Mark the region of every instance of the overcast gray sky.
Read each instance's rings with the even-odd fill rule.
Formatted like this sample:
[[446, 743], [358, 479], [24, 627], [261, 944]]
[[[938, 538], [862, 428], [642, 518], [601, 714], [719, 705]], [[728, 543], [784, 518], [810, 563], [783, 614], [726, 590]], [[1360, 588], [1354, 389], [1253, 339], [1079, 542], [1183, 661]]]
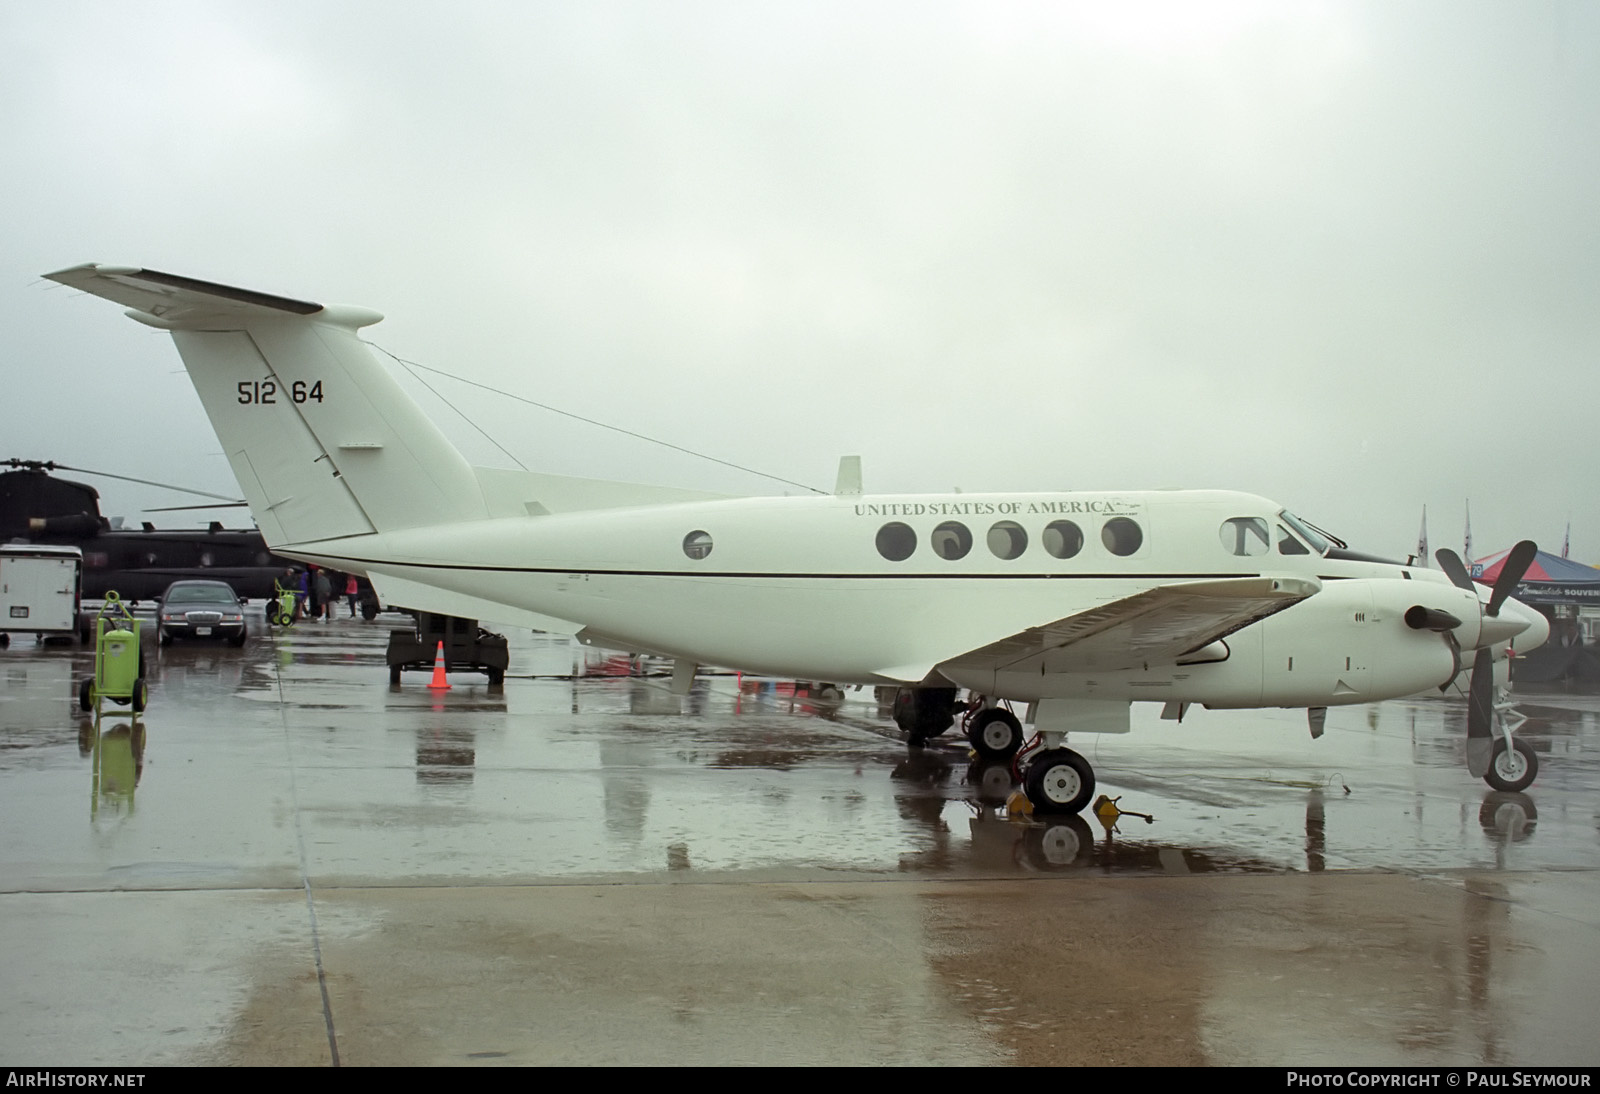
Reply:
[[[1556, 551], [1570, 519], [1574, 558], [1600, 563], [1594, 424], [1600, 369], [1600, 5], [1577, 2], [896, 3], [78, 2], [0, 3], [0, 234], [0, 456], [43, 458], [232, 494], [233, 480], [168, 337], [36, 275], [89, 260], [139, 265], [317, 301], [368, 304], [389, 316], [367, 336], [402, 357], [784, 477], [830, 488], [840, 454], [861, 454], [869, 492], [1224, 487], [1264, 493], [1368, 550], [1404, 556], [1427, 504], [1432, 545], [1459, 547], [1468, 497], [1478, 555], [1530, 536]], [[445, 380], [437, 389], [529, 467], [743, 492], [784, 487], [685, 459]], [[186, 501], [177, 495], [92, 479], [112, 514]], [[508, 462], [424, 390], [423, 403], [478, 463]]]

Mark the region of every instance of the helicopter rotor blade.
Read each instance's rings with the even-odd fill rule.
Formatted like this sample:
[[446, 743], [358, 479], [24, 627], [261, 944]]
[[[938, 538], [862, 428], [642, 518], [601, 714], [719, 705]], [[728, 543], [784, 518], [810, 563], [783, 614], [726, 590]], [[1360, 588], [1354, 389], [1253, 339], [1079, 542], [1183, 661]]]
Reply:
[[126, 481], [220, 500], [230, 505], [247, 505], [242, 499], [162, 482], [61, 464], [51, 461], [13, 460], [7, 461], [11, 466], [30, 467], [45, 470], [60, 470]]
[[183, 506], [173, 506], [142, 509], [141, 512], [150, 513], [217, 509], [235, 507], [248, 507], [248, 503], [243, 501], [233, 501], [231, 502], [220, 502], [213, 504], [202, 504]]

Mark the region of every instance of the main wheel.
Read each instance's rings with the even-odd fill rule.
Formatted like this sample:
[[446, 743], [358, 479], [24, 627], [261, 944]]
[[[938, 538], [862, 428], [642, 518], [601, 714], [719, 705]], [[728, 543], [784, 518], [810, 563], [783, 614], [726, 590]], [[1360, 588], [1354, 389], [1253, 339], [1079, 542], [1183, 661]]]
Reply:
[[897, 694], [894, 703], [894, 719], [906, 733], [908, 745], [919, 748], [928, 740], [945, 732], [954, 722], [953, 710], [957, 692], [956, 688], [901, 688]]
[[1508, 750], [1504, 737], [1495, 739], [1488, 772], [1484, 775], [1485, 781], [1495, 790], [1506, 792], [1517, 792], [1525, 789], [1533, 782], [1537, 774], [1538, 762], [1532, 747], [1521, 740], [1513, 738], [1512, 747]]
[[1093, 836], [1088, 824], [1080, 815], [1053, 818], [1040, 827], [1030, 829], [1025, 843], [1029, 858], [1036, 867], [1047, 870], [1059, 870], [1089, 862], [1093, 851]]
[[979, 711], [969, 722], [967, 733], [968, 740], [979, 755], [985, 758], [999, 759], [1011, 756], [1020, 748], [1023, 740], [1022, 726], [1015, 716], [1003, 708], [995, 707]]
[[1096, 787], [1091, 765], [1079, 753], [1063, 748], [1044, 751], [1030, 762], [1024, 778], [1025, 791], [1037, 814], [1076, 814], [1087, 806]]

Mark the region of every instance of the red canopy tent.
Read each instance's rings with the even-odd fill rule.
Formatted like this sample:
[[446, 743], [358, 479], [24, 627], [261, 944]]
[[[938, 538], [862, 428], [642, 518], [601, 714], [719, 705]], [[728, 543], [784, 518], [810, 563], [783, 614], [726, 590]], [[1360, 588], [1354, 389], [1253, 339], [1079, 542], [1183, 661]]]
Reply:
[[[1529, 605], [1577, 604], [1600, 605], [1600, 570], [1540, 550], [1512, 595]], [[1492, 584], [1499, 574], [1510, 549], [1505, 549], [1473, 562], [1470, 568], [1471, 578], [1485, 584]]]

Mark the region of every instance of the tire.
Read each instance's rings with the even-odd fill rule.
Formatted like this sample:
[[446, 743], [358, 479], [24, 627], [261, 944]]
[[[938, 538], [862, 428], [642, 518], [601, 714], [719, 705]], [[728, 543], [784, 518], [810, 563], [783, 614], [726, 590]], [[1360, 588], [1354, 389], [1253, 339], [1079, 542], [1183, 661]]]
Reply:
[[400, 665], [391, 665], [389, 668], [389, 679], [391, 685], [399, 685], [401, 681], [402, 669]]
[[146, 707], [148, 696], [145, 679], [141, 676], [135, 680], [130, 698], [131, 710], [136, 713], [142, 712]]
[[981, 757], [988, 759], [1003, 759], [1014, 755], [1023, 742], [1024, 734], [1019, 720], [1007, 710], [996, 707], [979, 711], [970, 721], [967, 733], [968, 741]]
[[242, 626], [237, 636], [229, 639], [230, 645], [236, 648], [244, 647], [248, 636], [248, 629]]
[[163, 647], [170, 647], [174, 640], [172, 635], [164, 630], [161, 630], [159, 637], [159, 645]]
[[1036, 868], [1043, 870], [1063, 870], [1088, 863], [1092, 857], [1094, 841], [1090, 826], [1080, 815], [1054, 817], [1042, 826], [1030, 829], [1026, 841], [1028, 858]]
[[94, 690], [92, 678], [84, 678], [80, 684], [79, 693], [79, 708], [85, 712], [91, 712], [94, 707]]
[[894, 718], [900, 728], [906, 732], [908, 744], [916, 748], [946, 731], [954, 722], [953, 710], [957, 692], [956, 688], [903, 688], [897, 693], [894, 703]]
[[1486, 834], [1497, 843], [1522, 842], [1532, 835], [1536, 826], [1538, 814], [1534, 802], [1526, 794], [1492, 792], [1484, 797], [1479, 813], [1480, 824]]
[[488, 684], [491, 686], [503, 686], [504, 682], [504, 670], [493, 668], [487, 670]]
[[967, 771], [966, 782], [973, 787], [978, 801], [983, 804], [993, 806], [1003, 806], [1016, 785], [1009, 762], [980, 758], [973, 761]]
[[1532, 747], [1521, 740], [1513, 738], [1511, 749], [1507, 749], [1505, 739], [1501, 737], [1495, 740], [1488, 770], [1484, 776], [1485, 781], [1495, 790], [1505, 792], [1519, 792], [1527, 788], [1537, 776], [1538, 762]]
[[1030, 762], [1024, 778], [1024, 789], [1037, 814], [1060, 815], [1079, 813], [1089, 804], [1096, 786], [1091, 764], [1071, 749], [1045, 750]]

